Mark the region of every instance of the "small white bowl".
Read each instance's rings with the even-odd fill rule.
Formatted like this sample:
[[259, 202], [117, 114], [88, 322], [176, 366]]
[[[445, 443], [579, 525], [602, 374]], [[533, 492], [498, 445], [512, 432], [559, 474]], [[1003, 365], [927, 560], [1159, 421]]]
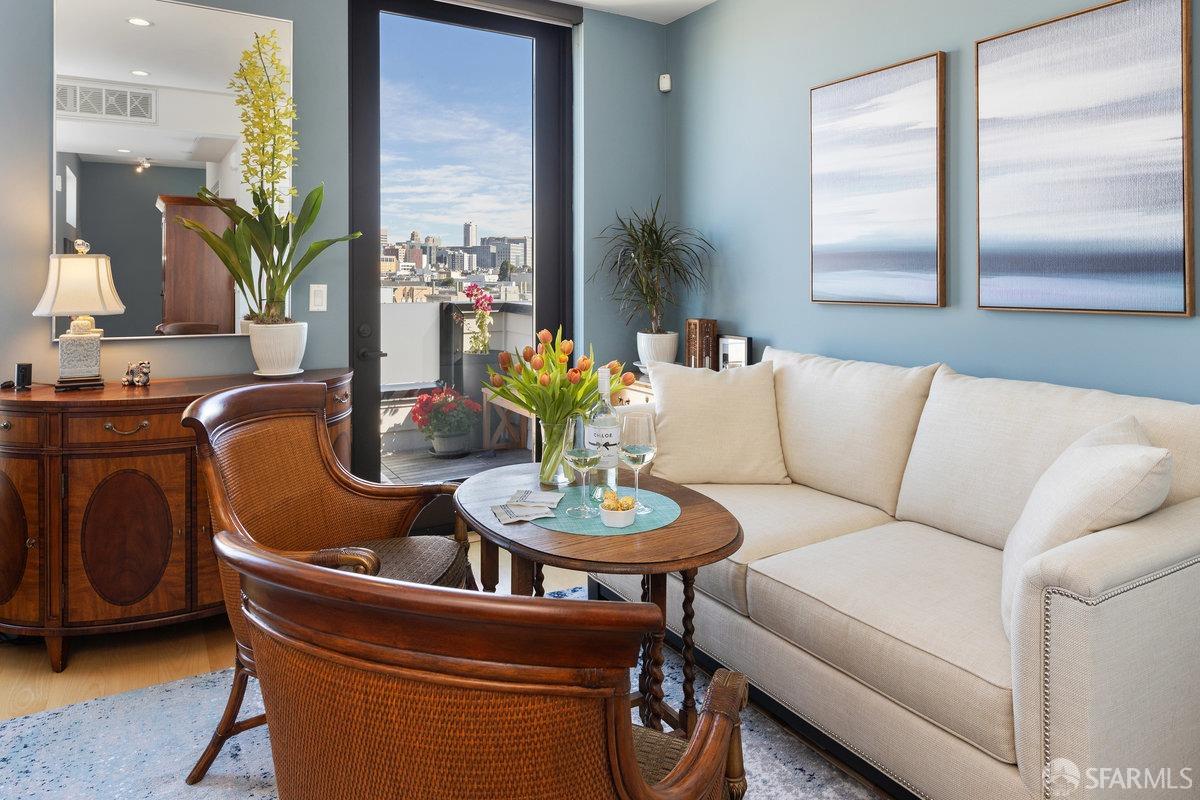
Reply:
[[635, 522], [636, 516], [636, 510], [632, 509], [628, 510], [610, 510], [601, 508], [600, 513], [603, 524], [608, 527], [619, 528], [627, 527]]

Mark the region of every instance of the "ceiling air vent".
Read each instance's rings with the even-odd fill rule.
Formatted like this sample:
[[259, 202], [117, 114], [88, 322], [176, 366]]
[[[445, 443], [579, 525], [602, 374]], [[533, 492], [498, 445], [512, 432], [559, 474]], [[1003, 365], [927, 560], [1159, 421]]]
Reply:
[[115, 84], [61, 80], [56, 83], [55, 102], [57, 114], [64, 117], [117, 120], [130, 122], [147, 123], [156, 123], [156, 93], [154, 89], [136, 88]]

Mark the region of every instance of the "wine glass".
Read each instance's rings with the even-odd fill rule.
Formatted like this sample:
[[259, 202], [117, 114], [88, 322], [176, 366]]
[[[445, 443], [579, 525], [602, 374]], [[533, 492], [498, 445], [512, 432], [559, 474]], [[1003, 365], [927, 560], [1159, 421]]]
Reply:
[[629, 412], [622, 417], [618, 455], [620, 461], [630, 468], [634, 470], [635, 508], [638, 515], [651, 513], [651, 509], [641, 503], [639, 496], [639, 484], [640, 470], [652, 461], [655, 456], [657, 448], [654, 421], [650, 414], [643, 412]]
[[599, 516], [600, 512], [598, 508], [588, 505], [588, 475], [600, 463], [601, 454], [598, 448], [588, 446], [583, 425], [578, 426], [573, 419], [569, 421], [566, 434], [563, 438], [563, 457], [571, 467], [582, 474], [582, 492], [580, 496], [580, 504], [566, 509], [566, 515], [573, 518], [585, 519]]

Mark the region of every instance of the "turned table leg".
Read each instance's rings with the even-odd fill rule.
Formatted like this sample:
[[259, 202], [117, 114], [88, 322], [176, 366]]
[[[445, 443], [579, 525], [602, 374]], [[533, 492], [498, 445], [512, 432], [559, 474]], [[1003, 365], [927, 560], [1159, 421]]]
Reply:
[[68, 651], [68, 644], [67, 639], [61, 636], [45, 636], [44, 640], [52, 671], [56, 673], [61, 673], [66, 667]]
[[511, 558], [511, 586], [510, 593], [519, 596], [530, 596], [534, 590], [534, 562], [512, 553]]
[[495, 593], [499, 580], [499, 550], [498, 545], [481, 536], [481, 552], [480, 580], [484, 592]]
[[657, 730], [662, 731], [664, 693], [663, 688], [663, 651], [665, 632], [666, 606], [666, 573], [649, 575], [648, 585], [650, 601], [659, 607], [664, 619], [664, 628], [650, 637], [649, 660], [644, 669], [649, 667], [647, 709], [644, 715], [645, 726]]
[[[643, 726], [648, 725], [649, 709], [649, 669], [651, 642], [651, 638], [649, 634], [643, 637], [639, 660], [640, 664], [638, 687], [638, 695], [639, 713]], [[642, 576], [641, 583], [641, 602], [650, 602], [650, 591], [649, 576]]]
[[683, 588], [682, 622], [683, 694], [683, 702], [680, 712], [680, 723], [685, 737], [690, 738], [695, 730], [697, 716], [695, 693], [694, 599], [695, 595], [694, 584], [697, 572], [694, 568], [681, 572]]
[[545, 597], [544, 578], [544, 568], [543, 564], [539, 562], [534, 562], [533, 567], [532, 585], [534, 597]]

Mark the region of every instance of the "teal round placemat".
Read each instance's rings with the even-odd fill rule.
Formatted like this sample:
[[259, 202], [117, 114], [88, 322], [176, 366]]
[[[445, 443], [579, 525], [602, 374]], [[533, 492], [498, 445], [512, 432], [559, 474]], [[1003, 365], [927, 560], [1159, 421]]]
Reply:
[[[580, 485], [563, 489], [564, 498], [560, 501], [553, 517], [533, 520], [532, 524], [551, 530], [581, 535], [602, 536], [626, 535], [654, 530], [672, 524], [681, 514], [680, 506], [672, 499], [661, 494], [640, 489], [639, 497], [643, 505], [652, 509], [650, 514], [638, 515], [632, 524], [623, 528], [606, 527], [599, 516], [586, 519], [573, 518], [566, 515], [566, 509], [579, 505], [583, 489]], [[633, 494], [631, 487], [621, 487], [620, 492], [622, 496]], [[597, 502], [590, 499], [588, 504], [598, 508]]]

